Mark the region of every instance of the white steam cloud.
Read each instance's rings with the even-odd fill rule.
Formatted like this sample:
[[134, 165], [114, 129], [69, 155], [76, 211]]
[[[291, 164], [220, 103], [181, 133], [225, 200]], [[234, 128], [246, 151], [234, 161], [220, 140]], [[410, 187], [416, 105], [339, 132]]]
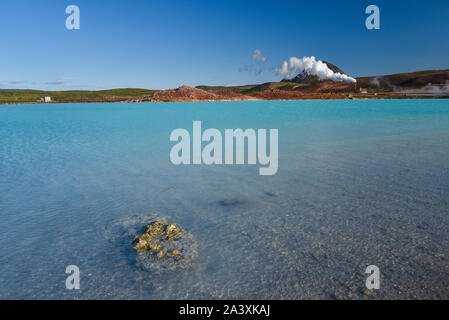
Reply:
[[429, 93], [437, 94], [445, 94], [449, 93], [449, 80], [446, 80], [445, 84], [435, 85], [427, 85], [427, 86], [423, 88], [423, 90]]
[[326, 64], [320, 60], [315, 60], [317, 59], [313, 56], [309, 57], [304, 57], [301, 59], [295, 57], [291, 57], [288, 62], [284, 61], [281, 67], [276, 69], [276, 72], [283, 75], [286, 79], [291, 79], [299, 72], [303, 71], [310, 75], [317, 76], [320, 80], [324, 80], [343, 81], [349, 83], [355, 83], [356, 79], [341, 73], [336, 73], [329, 68]]
[[239, 68], [239, 72], [246, 72], [253, 73], [257, 75], [261, 74], [265, 69], [266, 62], [268, 61], [268, 58], [261, 53], [263, 52], [259, 49], [255, 49], [253, 52], [252, 57], [252, 63], [249, 65], [244, 66], [243, 68]]
[[254, 51], [252, 57], [253, 61], [260, 61], [264, 63], [267, 61], [267, 57], [262, 54], [261, 50], [257, 49], [255, 50]]

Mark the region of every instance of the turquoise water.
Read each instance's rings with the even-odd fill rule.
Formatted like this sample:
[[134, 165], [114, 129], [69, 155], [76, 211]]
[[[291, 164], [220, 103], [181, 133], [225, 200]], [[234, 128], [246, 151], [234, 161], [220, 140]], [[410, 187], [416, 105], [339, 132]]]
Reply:
[[[375, 101], [281, 101], [121, 104], [81, 104], [0, 106], [0, 298], [96, 299], [240, 299], [449, 298], [449, 100], [379, 100]], [[279, 172], [274, 176], [258, 176], [258, 166], [173, 166], [169, 159], [171, 131], [177, 128], [191, 129], [193, 120], [201, 120], [204, 128], [279, 128]], [[150, 269], [141, 267], [131, 246], [132, 231], [156, 217], [178, 222], [191, 236], [191, 257], [171, 269], [152, 261]], [[381, 288], [371, 296], [364, 294], [367, 265], [377, 265], [381, 272]], [[81, 270], [81, 290], [65, 289], [65, 267], [76, 264]]]

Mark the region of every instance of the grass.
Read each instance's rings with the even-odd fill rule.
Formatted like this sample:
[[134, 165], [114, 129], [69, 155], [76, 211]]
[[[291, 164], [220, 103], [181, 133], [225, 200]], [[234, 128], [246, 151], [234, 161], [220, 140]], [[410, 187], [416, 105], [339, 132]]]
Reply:
[[301, 86], [300, 84], [291, 82], [270, 82], [257, 85], [253, 85], [231, 86], [226, 87], [224, 86], [197, 86], [197, 88], [202, 89], [208, 91], [218, 91], [227, 90], [242, 94], [250, 95], [259, 92], [271, 89], [292, 90], [297, 87]]
[[267, 82], [269, 83], [264, 83], [253, 87], [249, 89], [242, 91], [243, 95], [244, 94], [250, 95], [253, 94], [267, 90], [279, 89], [280, 90], [290, 91], [294, 90], [299, 87], [304, 86], [304, 84], [300, 84], [292, 82]]
[[76, 100], [86, 100], [95, 99], [100, 100], [105, 99], [108, 97], [131, 97], [152, 96], [157, 90], [140, 89], [132, 88], [120, 88], [122, 89], [117, 89], [93, 91], [74, 90], [66, 91], [47, 91], [33, 90], [11, 89], [0, 89], [0, 103], [13, 103], [36, 102], [42, 97], [46, 96], [50, 96], [53, 101]]

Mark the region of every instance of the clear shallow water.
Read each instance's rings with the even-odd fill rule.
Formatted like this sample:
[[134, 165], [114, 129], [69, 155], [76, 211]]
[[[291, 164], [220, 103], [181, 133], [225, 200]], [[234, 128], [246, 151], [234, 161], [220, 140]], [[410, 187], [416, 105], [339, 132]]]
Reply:
[[[307, 299], [364, 298], [365, 268], [372, 263], [381, 269], [381, 288], [373, 298], [449, 298], [449, 100], [406, 100], [400, 101], [305, 101], [120, 104], [83, 104], [0, 106], [0, 298], [190, 299]], [[174, 128], [191, 129], [193, 120], [202, 120], [204, 128], [279, 128], [279, 171], [274, 177], [258, 176], [258, 166], [173, 166], [169, 160], [169, 135]], [[136, 264], [136, 254], [129, 244], [132, 239], [130, 232], [143, 222], [158, 217], [177, 222], [192, 235], [195, 254], [183, 267], [171, 271], [149, 272]], [[81, 269], [81, 291], [65, 290], [65, 267], [74, 264]]]

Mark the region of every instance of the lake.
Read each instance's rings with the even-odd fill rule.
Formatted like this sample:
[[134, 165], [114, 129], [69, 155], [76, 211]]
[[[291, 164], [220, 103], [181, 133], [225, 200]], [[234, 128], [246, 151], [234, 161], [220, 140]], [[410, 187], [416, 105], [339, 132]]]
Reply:
[[[228, 102], [0, 105], [0, 299], [366, 299], [449, 298], [449, 100], [265, 101]], [[279, 170], [274, 176], [260, 176], [258, 165], [173, 165], [170, 160], [170, 133], [177, 128], [191, 129], [194, 120], [201, 120], [204, 128], [279, 129]], [[157, 218], [178, 223], [189, 235], [188, 256], [180, 261], [149, 261], [142, 265], [130, 244], [137, 229]], [[380, 289], [367, 294], [365, 269], [370, 265], [379, 266], [381, 276]], [[77, 265], [81, 273], [80, 290], [66, 290], [66, 269], [69, 265]]]

